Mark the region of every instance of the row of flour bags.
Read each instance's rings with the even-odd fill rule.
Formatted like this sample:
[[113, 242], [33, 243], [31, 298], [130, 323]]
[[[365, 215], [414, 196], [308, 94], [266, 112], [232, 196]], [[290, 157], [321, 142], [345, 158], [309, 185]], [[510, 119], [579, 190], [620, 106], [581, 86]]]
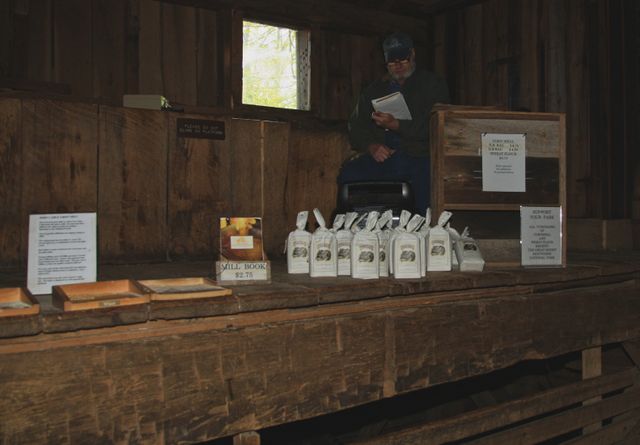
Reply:
[[470, 237], [467, 228], [461, 234], [449, 226], [451, 212], [445, 211], [440, 215], [436, 225], [431, 226], [431, 214], [429, 208], [424, 216], [402, 211], [397, 225], [392, 228], [393, 218], [391, 210], [381, 213], [374, 211], [360, 215], [354, 212], [336, 215], [332, 227], [328, 229], [320, 210], [312, 210], [319, 227], [312, 233], [306, 231], [308, 211], [298, 212], [295, 230], [288, 235], [286, 246], [288, 272], [292, 274], [309, 273], [311, 277], [321, 277], [350, 276], [354, 278], [369, 279], [392, 276], [396, 278], [420, 278], [426, 276], [426, 271], [451, 271], [453, 266], [461, 271], [483, 271], [484, 262], [476, 241]]

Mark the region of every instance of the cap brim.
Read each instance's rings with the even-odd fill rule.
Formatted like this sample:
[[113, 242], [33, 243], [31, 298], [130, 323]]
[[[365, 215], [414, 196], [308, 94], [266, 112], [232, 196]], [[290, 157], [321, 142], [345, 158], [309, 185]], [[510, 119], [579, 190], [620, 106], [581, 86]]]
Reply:
[[407, 59], [411, 53], [411, 49], [409, 48], [397, 48], [389, 50], [385, 55], [385, 58], [386, 62], [390, 62], [390, 61]]

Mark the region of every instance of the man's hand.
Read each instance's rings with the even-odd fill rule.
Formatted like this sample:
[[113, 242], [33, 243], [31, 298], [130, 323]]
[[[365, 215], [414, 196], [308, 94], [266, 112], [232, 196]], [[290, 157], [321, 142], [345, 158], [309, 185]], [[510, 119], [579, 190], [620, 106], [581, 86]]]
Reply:
[[383, 162], [393, 155], [393, 153], [396, 151], [382, 144], [373, 143], [369, 145], [368, 150], [372, 157], [378, 162]]
[[371, 116], [376, 125], [389, 130], [398, 130], [399, 126], [399, 122], [392, 114], [380, 112], [373, 112]]

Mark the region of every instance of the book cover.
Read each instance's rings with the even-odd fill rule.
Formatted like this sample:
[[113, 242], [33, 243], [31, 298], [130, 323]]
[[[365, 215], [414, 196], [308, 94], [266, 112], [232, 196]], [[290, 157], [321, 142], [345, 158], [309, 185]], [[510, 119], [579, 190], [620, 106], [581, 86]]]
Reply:
[[220, 217], [220, 257], [221, 261], [261, 261], [266, 260], [263, 249], [262, 225], [262, 221], [260, 217]]

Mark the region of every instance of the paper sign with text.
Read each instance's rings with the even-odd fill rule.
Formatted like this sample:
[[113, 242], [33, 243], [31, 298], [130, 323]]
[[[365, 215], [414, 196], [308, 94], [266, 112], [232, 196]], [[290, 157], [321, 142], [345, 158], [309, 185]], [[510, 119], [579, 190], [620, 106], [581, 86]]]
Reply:
[[96, 243], [96, 213], [75, 213], [73, 214], [38, 214], [30, 215], [27, 284], [28, 289], [35, 295], [48, 294], [52, 292], [52, 286], [75, 283], [92, 282], [96, 281], [97, 273], [96, 258], [97, 254]]
[[562, 227], [562, 220], [563, 216], [561, 207], [531, 207], [521, 206], [520, 210], [521, 218], [521, 262], [523, 266], [563, 266]]
[[526, 192], [525, 177], [525, 163], [526, 155], [525, 146], [526, 134], [506, 134], [482, 133], [482, 190], [489, 192]]

